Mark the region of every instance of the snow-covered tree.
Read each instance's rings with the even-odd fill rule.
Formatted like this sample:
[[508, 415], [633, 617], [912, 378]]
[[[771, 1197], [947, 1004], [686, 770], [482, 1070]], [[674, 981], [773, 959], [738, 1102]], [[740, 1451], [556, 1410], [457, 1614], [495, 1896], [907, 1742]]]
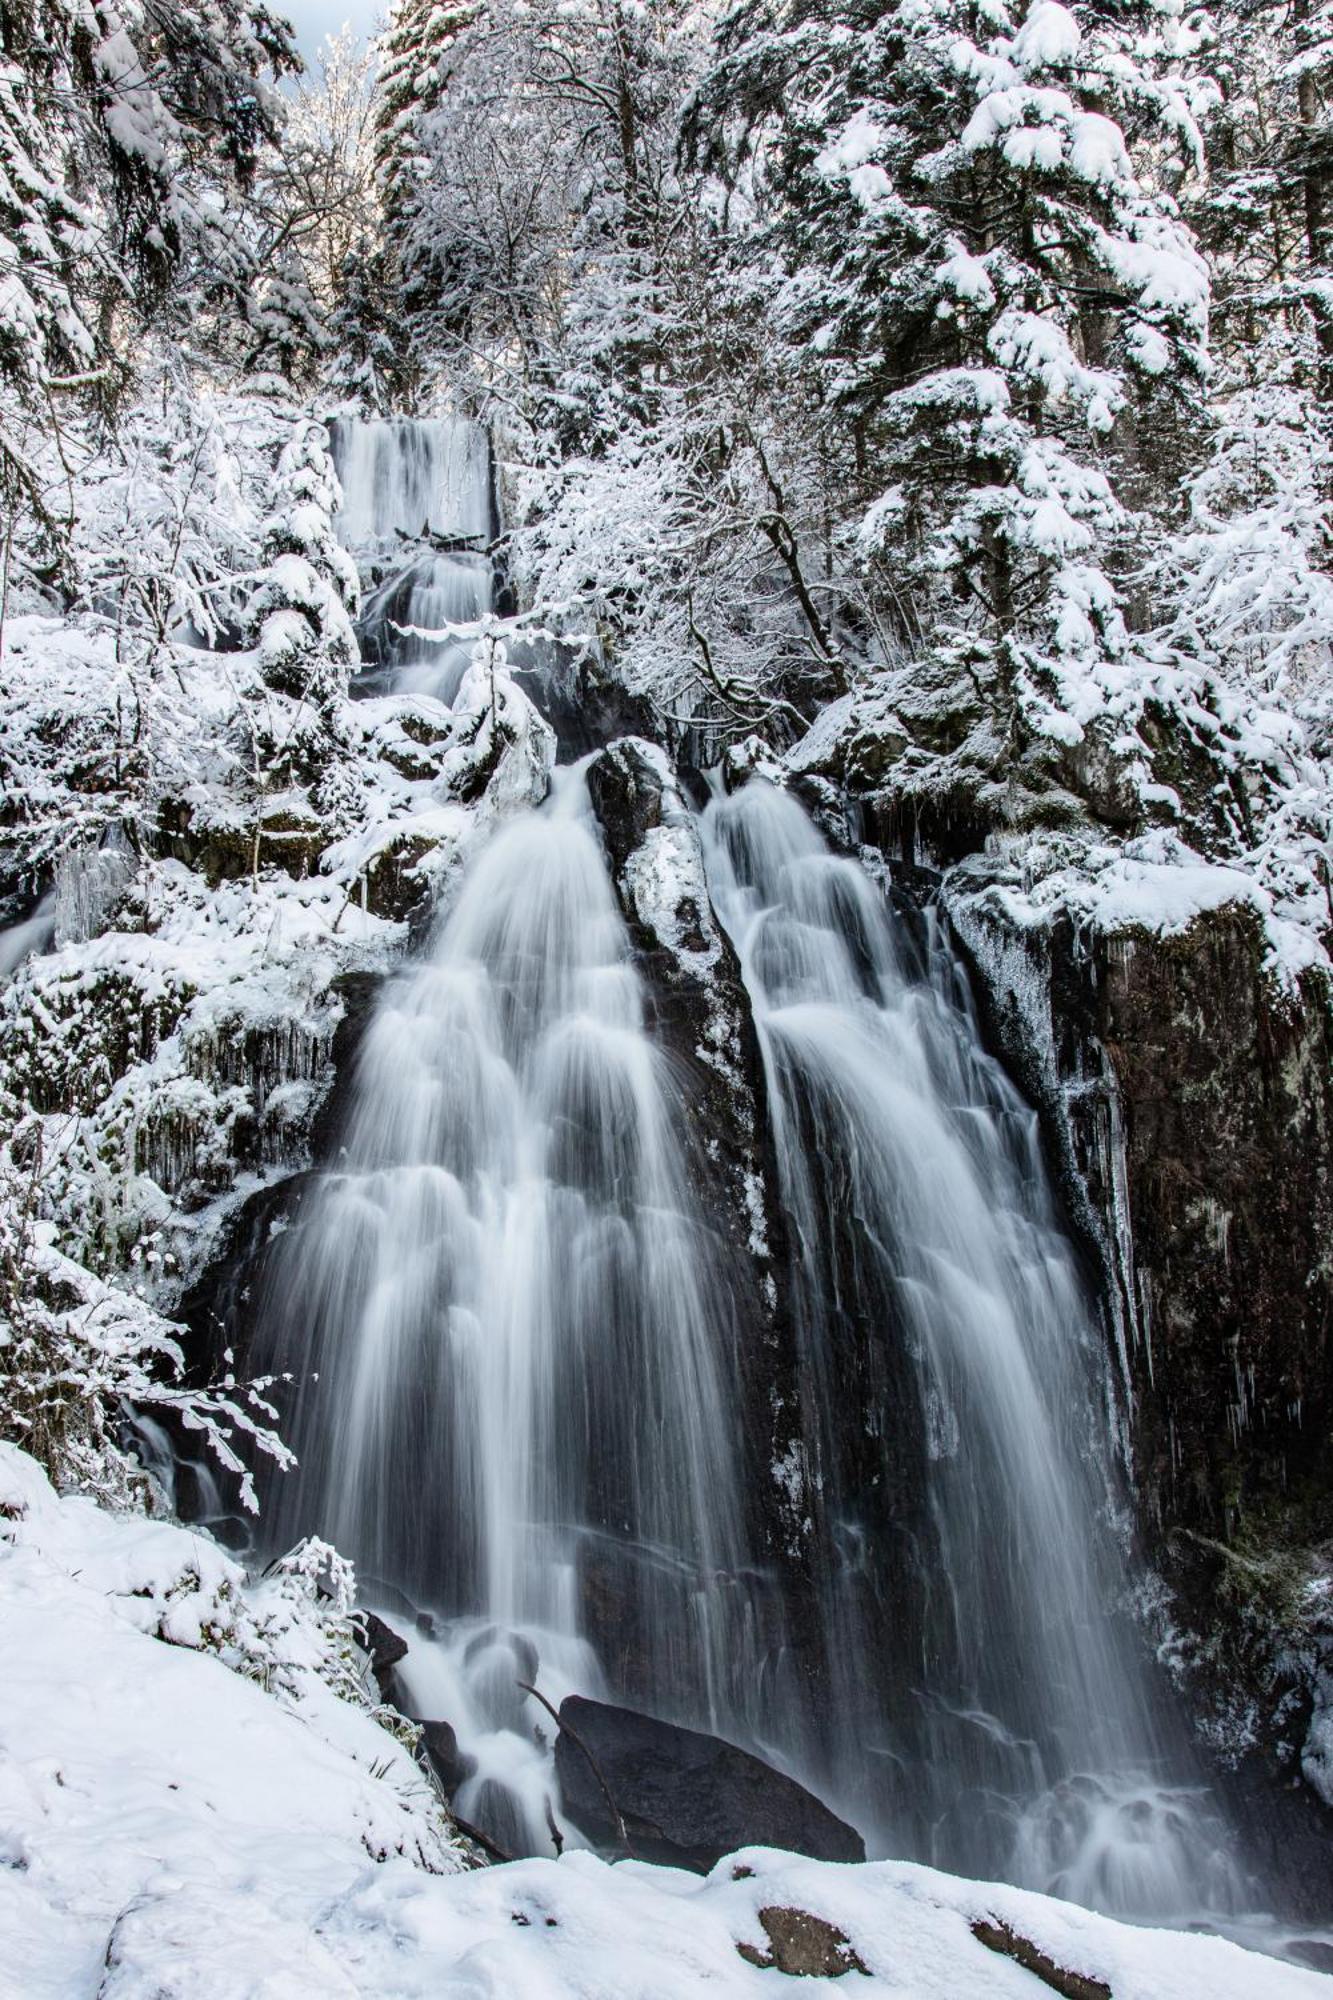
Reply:
[[418, 268], [417, 226], [422, 198], [422, 184], [430, 169], [426, 127], [437, 111], [446, 90], [449, 61], [457, 41], [478, 15], [477, 0], [394, 0], [379, 44], [373, 144], [384, 216], [386, 250], [399, 268], [404, 298], [409, 307], [420, 304], [424, 275]]
[[331, 521], [341, 499], [323, 424], [306, 420], [295, 425], [278, 459], [272, 514], [264, 529], [261, 550], [264, 571], [246, 609], [245, 623], [262, 680], [276, 698], [258, 708], [250, 722], [257, 813], [271, 794], [292, 788], [308, 797], [329, 779], [329, 766], [342, 745], [340, 722], [350, 664], [358, 655], [352, 622], [358, 606], [359, 585], [355, 564], [334, 537]]
[[216, 246], [226, 244], [225, 193], [248, 185], [259, 153], [281, 129], [281, 99], [268, 81], [297, 66], [288, 28], [257, 0], [187, 0], [164, 9], [136, 0], [15, 0], [0, 14], [0, 476], [10, 521], [20, 507], [58, 540], [68, 454], [41, 454], [90, 401], [105, 409], [122, 393], [132, 370], [131, 336], [169, 304], [169, 289], [184, 273], [210, 264]]
[[849, 482], [866, 500], [854, 532], [898, 646], [946, 656], [1002, 707], [1008, 729], [1075, 742], [1103, 702], [1129, 642], [1116, 550], [1131, 528], [1135, 465], [1170, 449], [1198, 407], [1208, 312], [1208, 271], [1162, 181], [1172, 151], [1192, 166], [1200, 142], [1184, 96], [1165, 69], [1151, 17], [1037, 0], [1031, 6], [977, 11], [949, 0], [880, 10], [818, 4], [775, 19], [750, 4], [721, 31], [722, 56], [691, 117], [693, 141], [756, 206], [758, 239], [782, 260], [771, 303], [791, 347], [805, 352], [810, 389], [845, 425]]

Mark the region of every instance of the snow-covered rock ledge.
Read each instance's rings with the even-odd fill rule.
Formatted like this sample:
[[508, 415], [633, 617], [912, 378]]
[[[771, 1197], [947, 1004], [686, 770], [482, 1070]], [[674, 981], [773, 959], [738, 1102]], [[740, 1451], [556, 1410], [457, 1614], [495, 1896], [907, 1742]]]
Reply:
[[16, 2000], [338, 2000], [340, 1996], [468, 1996], [468, 2000], [679, 2000], [684, 1994], [761, 1995], [782, 1977], [781, 1911], [808, 1912], [825, 1951], [832, 1926], [854, 1990], [912, 2000], [1034, 1995], [1035, 1977], [973, 1935], [977, 1921], [1006, 1929], [1122, 2000], [1307, 2000], [1330, 1990], [1324, 1978], [1213, 1938], [1138, 1930], [1028, 1892], [964, 1882], [904, 1863], [835, 1867], [764, 1849], [726, 1859], [705, 1879], [632, 1862], [609, 1866], [587, 1852], [470, 1871], [420, 1769], [357, 1694], [335, 1612], [317, 1605], [299, 1568], [251, 1585], [211, 1540], [176, 1526], [103, 1510], [84, 1497], [58, 1498], [34, 1462], [11, 1446], [0, 1446], [0, 1995]]

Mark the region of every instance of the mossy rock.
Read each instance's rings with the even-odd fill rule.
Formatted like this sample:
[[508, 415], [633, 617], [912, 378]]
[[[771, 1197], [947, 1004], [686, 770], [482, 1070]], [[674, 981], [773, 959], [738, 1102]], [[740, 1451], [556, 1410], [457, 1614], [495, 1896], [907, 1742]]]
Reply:
[[329, 837], [328, 826], [312, 807], [286, 802], [265, 810], [259, 821], [257, 846], [255, 823], [199, 826], [189, 806], [180, 801], [165, 801], [159, 811], [156, 848], [202, 874], [211, 887], [250, 876], [257, 866], [276, 866], [298, 879], [315, 872]]
[[5, 1065], [39, 1113], [72, 1112], [90, 1117], [100, 1109], [114, 1083], [138, 1060], [151, 1060], [160, 1041], [171, 1033], [195, 990], [184, 983], [148, 1001], [133, 976], [104, 968], [90, 980], [79, 974], [41, 981], [40, 1010], [18, 1008], [7, 1023]]
[[439, 846], [438, 840], [413, 829], [409, 821], [399, 833], [377, 850], [368, 863], [364, 874], [366, 907], [372, 914], [390, 921], [405, 921], [414, 915], [429, 892], [429, 885], [421, 866]]

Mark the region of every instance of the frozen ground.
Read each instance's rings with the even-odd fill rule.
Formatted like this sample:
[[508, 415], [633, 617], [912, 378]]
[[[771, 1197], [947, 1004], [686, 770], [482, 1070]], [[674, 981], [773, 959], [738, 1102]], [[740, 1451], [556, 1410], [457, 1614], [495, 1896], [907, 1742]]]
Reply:
[[[1333, 1982], [1215, 1938], [1137, 1929], [1025, 1891], [966, 1882], [906, 1863], [837, 1867], [761, 1849], [724, 1860], [707, 1879], [630, 1862], [611, 1867], [585, 1852], [473, 1871], [453, 1843], [430, 1784], [363, 1697], [338, 1600], [317, 1599], [300, 1567], [252, 1583], [212, 1541], [172, 1524], [108, 1512], [84, 1497], [57, 1497], [30, 1457], [0, 1445], [0, 1995], [5, 2000], [418, 2000], [674, 2000], [681, 1995], [748, 1996], [787, 1991], [782, 1971], [749, 1963], [737, 1946], [769, 1952], [760, 1909], [801, 1909], [839, 1928], [861, 1964], [836, 1990], [906, 2000], [1035, 1999], [1052, 1989], [972, 1936], [974, 1919], [1000, 1920], [1063, 1966], [1103, 1981], [1119, 2000], [1316, 2000]], [[832, 1991], [833, 1981], [816, 1977], [798, 1991]]]

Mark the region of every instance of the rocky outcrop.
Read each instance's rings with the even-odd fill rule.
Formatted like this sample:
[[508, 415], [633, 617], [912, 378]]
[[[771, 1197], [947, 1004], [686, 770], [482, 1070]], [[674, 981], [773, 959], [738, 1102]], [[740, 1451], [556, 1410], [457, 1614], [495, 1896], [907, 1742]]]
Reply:
[[842, 1930], [815, 1914], [785, 1906], [765, 1906], [758, 1911], [758, 1918], [768, 1941], [768, 1950], [742, 1942], [736, 1947], [741, 1958], [761, 1969], [773, 1969], [792, 1977], [838, 1978], [853, 1971], [869, 1977], [869, 1971]]
[[445, 1721], [426, 1721], [421, 1724], [421, 1745], [446, 1796], [450, 1797], [476, 1772], [476, 1760], [460, 1750], [454, 1726]]
[[1062, 1967], [1039, 1947], [1004, 1923], [993, 1919], [976, 1919], [971, 1925], [972, 1935], [988, 1949], [1011, 1960], [1066, 2000], [1111, 2000], [1112, 1988], [1103, 1980]]
[[848, 1862], [866, 1858], [862, 1837], [801, 1785], [731, 1743], [624, 1708], [572, 1695], [561, 1704], [555, 1760], [563, 1808], [588, 1837], [608, 1849], [656, 1863], [706, 1873], [726, 1854], [750, 1845], [778, 1847], [824, 1860]]
[[1168, 927], [1091, 919], [1055, 907], [1042, 923], [1015, 923], [1011, 901], [979, 863], [946, 884], [945, 901], [973, 967], [991, 1036], [1041, 1108], [1069, 1208], [1095, 1265], [1117, 1364], [1139, 1533], [1172, 1601], [1157, 1607], [1168, 1655], [1190, 1681], [1214, 1745], [1233, 1761], [1258, 1751], [1292, 1773], [1302, 1766], [1326, 1799], [1309, 1747], [1333, 1653], [1333, 1624], [1325, 1612], [1333, 1528], [1330, 1229], [1333, 1224], [1333, 1024], [1327, 981], [1316, 967], [1282, 980], [1260, 910], [1248, 901], [1222, 901]]

